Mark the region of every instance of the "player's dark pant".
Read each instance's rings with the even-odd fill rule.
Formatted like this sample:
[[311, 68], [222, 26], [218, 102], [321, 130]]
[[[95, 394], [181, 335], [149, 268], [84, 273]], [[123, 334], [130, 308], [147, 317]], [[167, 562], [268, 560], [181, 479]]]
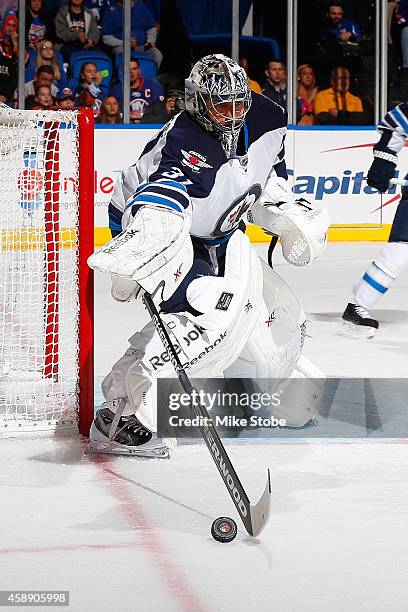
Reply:
[[[404, 187], [402, 190], [401, 199], [398, 205], [394, 218], [389, 238], [389, 242], [408, 242], [408, 187]], [[404, 180], [408, 180], [408, 175], [406, 175]]]
[[[202, 314], [191, 307], [187, 300], [186, 296], [187, 288], [194, 279], [204, 276], [223, 276], [225, 265], [225, 256], [227, 245], [227, 241], [216, 247], [208, 247], [196, 238], [192, 237], [192, 241], [194, 252], [194, 256], [193, 265], [175, 292], [168, 300], [164, 301], [160, 304], [161, 311], [165, 313], [176, 312], [189, 312], [195, 316]], [[215, 257], [218, 265], [218, 273], [215, 275], [214, 267], [211, 259], [210, 248], [212, 249], [212, 257]]]

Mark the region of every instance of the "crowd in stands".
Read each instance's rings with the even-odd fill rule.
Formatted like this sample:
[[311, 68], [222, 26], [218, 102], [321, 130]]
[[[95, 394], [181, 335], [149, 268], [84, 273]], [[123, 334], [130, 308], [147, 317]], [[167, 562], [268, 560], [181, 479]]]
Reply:
[[[25, 29], [25, 107], [31, 109], [66, 109], [84, 107], [92, 108], [97, 122], [109, 124], [121, 123], [123, 112], [123, 81], [122, 74], [123, 32], [122, 27], [123, 11], [122, 0], [26, 0]], [[301, 125], [363, 125], [373, 123], [372, 96], [359, 90], [359, 77], [364, 72], [363, 47], [364, 32], [350, 10], [346, 10], [343, 3], [320, 2], [321, 24], [314, 56], [299, 56], [297, 72], [297, 123]], [[183, 107], [183, 81], [194, 58], [174, 0], [151, 0], [131, 0], [130, 119], [131, 123], [164, 123]], [[18, 27], [19, 23], [17, 0], [0, 0], [0, 101], [17, 106]], [[284, 108], [288, 107], [286, 66], [280, 59], [271, 58], [263, 69], [263, 78], [254, 79], [250, 60], [245, 56], [239, 60], [247, 75], [249, 85], [254, 92], [262, 93]], [[408, 0], [388, 0], [390, 44], [397, 38], [400, 56], [401, 74], [408, 73]], [[170, 66], [175, 44], [182, 50]]]
[[[367, 100], [366, 104], [358, 94], [353, 92], [354, 88], [358, 90], [357, 86], [363, 67], [360, 44], [363, 35], [359, 25], [354, 19], [344, 18], [344, 9], [341, 3], [327, 2], [324, 8], [325, 12], [316, 47], [316, 52], [310, 63], [301, 63], [297, 70], [297, 112], [296, 123], [302, 125], [364, 125], [373, 123], [373, 106]], [[287, 109], [286, 67], [281, 61], [271, 60], [265, 68], [265, 80], [262, 90], [263, 94]]]
[[[26, 0], [25, 29], [25, 79], [24, 96], [26, 109], [66, 109], [82, 107], [90, 107], [99, 123], [121, 123], [123, 111], [122, 88], [122, 62], [123, 46], [122, 27], [123, 11], [122, 0], [51, 0], [45, 8], [45, 0]], [[174, 74], [171, 80], [173, 93], [166, 85], [166, 90], [156, 77], [163, 60], [162, 52], [156, 45], [160, 23], [159, 0], [131, 0], [130, 119], [132, 123], [140, 123], [148, 107], [153, 107], [148, 115], [157, 122], [170, 116], [175, 107], [174, 86]], [[18, 34], [19, 20], [17, 0], [0, 0], [0, 101], [17, 107], [18, 55]], [[151, 76], [144, 76], [141, 65], [144, 61]], [[181, 83], [185, 75], [182, 74], [178, 76]]]

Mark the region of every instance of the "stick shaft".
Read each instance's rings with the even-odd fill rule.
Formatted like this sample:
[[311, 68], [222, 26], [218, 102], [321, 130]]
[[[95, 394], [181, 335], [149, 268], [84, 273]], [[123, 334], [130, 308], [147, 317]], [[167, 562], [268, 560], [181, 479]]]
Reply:
[[158, 333], [169, 356], [176, 373], [185, 392], [191, 396], [190, 407], [194, 415], [200, 417], [198, 422], [204, 421], [206, 425], [198, 425], [199, 429], [230, 495], [248, 533], [253, 533], [249, 499], [221, 441], [207, 410], [198, 400], [198, 394], [185, 371], [175, 350], [171, 339], [150, 294], [144, 293], [143, 300], [147, 309], [152, 318]]

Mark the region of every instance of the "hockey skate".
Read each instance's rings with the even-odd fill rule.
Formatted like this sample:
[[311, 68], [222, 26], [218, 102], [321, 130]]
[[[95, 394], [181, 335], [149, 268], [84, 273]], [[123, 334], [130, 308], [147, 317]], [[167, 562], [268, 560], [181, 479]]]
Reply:
[[169, 458], [169, 448], [156, 434], [149, 431], [141, 424], [135, 416], [120, 418], [113, 437], [109, 436], [111, 426], [114, 419], [115, 415], [109, 408], [103, 407], [98, 412], [92, 424], [90, 432], [90, 444], [86, 453], [101, 453], [134, 456], [145, 458]]
[[348, 335], [360, 338], [365, 338], [369, 339], [374, 337], [378, 329], [379, 325], [378, 321], [370, 317], [369, 312], [363, 307], [353, 303], [349, 302], [342, 316], [343, 322], [343, 326], [341, 332], [344, 335]]

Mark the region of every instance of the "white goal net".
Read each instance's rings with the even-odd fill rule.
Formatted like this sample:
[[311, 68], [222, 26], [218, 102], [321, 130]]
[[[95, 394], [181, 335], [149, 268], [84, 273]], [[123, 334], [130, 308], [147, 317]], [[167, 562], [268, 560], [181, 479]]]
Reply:
[[79, 359], [80, 335], [79, 330], [80, 294], [79, 286], [80, 220], [80, 135], [78, 111], [20, 111], [0, 106], [0, 224], [1, 246], [0, 269], [0, 436], [21, 431], [72, 427], [77, 421], [80, 364]]

